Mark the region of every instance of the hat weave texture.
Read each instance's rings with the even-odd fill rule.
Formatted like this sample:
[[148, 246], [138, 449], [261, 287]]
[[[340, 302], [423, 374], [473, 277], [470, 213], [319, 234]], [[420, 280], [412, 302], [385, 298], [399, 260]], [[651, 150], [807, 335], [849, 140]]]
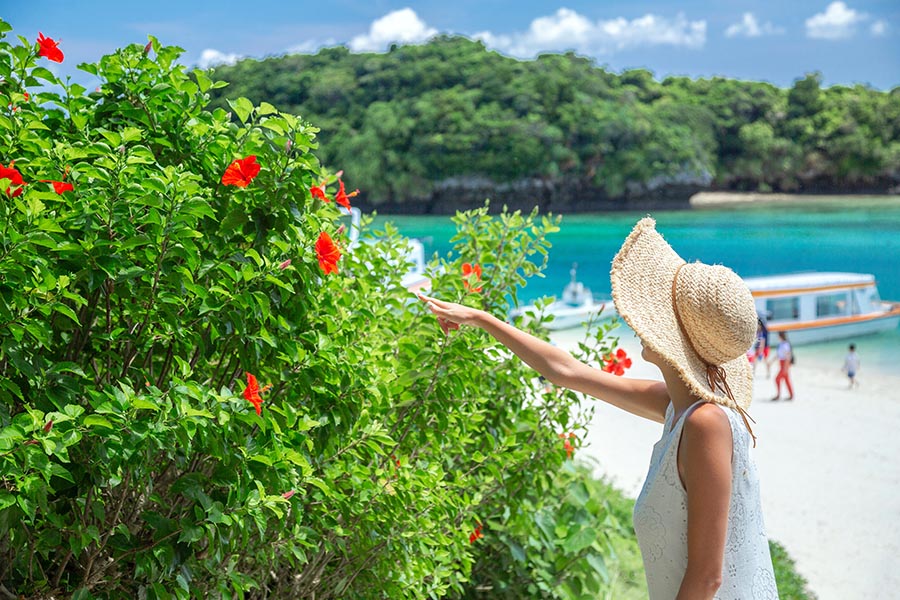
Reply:
[[[757, 316], [752, 296], [744, 281], [727, 267], [696, 262], [687, 264], [655, 230], [655, 221], [648, 217], [638, 222], [614, 259], [610, 275], [614, 302], [619, 313], [645, 344], [673, 367], [694, 395], [703, 400], [746, 410], [752, 400], [752, 370], [745, 354], [755, 341]], [[708, 374], [711, 367], [721, 368], [733, 397], [733, 401], [724, 389], [710, 384]]]

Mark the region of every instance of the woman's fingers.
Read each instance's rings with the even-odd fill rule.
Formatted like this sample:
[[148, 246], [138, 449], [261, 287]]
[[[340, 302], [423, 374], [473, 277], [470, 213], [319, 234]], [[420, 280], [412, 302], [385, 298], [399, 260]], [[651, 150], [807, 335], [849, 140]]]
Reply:
[[445, 315], [447, 311], [443, 302], [420, 293], [417, 295], [419, 299], [426, 303], [426, 305], [437, 318], [438, 324], [445, 335], [449, 334], [449, 331], [459, 329], [459, 324], [448, 318]]

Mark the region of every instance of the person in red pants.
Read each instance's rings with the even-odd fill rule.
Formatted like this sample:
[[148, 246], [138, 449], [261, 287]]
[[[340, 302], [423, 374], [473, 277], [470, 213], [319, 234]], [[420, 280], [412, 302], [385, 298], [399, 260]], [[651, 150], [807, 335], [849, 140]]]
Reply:
[[790, 377], [790, 370], [793, 359], [792, 347], [787, 338], [786, 332], [778, 332], [779, 340], [780, 340], [776, 351], [776, 355], [779, 363], [779, 371], [775, 378], [776, 390], [776, 395], [771, 401], [776, 401], [780, 399], [782, 382], [785, 384], [789, 395], [787, 400], [793, 400], [794, 394]]

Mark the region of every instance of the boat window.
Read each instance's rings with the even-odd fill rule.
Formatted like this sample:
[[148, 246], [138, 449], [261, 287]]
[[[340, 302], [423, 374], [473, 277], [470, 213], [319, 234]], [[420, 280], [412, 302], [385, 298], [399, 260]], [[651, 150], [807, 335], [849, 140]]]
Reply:
[[861, 313], [860, 302], [860, 295], [859, 290], [851, 294], [851, 304], [852, 302], [851, 310], [851, 314], [857, 315]]
[[848, 309], [847, 292], [844, 293], [821, 295], [816, 298], [816, 313], [818, 317], [840, 316], [848, 314]]
[[766, 300], [766, 309], [770, 319], [775, 321], [786, 320], [794, 320], [799, 318], [799, 298], [795, 297], [778, 298]]

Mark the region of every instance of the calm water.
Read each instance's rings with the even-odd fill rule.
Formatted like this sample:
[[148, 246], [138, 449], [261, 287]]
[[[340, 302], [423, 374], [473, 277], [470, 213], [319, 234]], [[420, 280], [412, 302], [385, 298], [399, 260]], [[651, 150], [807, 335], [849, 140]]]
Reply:
[[[743, 277], [812, 270], [861, 272], [875, 274], [882, 298], [900, 301], [900, 198], [878, 199], [835, 198], [830, 200], [787, 204], [747, 205], [727, 208], [653, 213], [658, 229], [684, 259], [726, 264]], [[578, 262], [578, 277], [600, 297], [610, 294], [609, 269], [612, 258], [635, 223], [644, 213], [617, 213], [613, 214], [564, 216], [560, 231], [549, 238], [553, 245], [544, 279], [534, 278], [520, 295], [521, 301], [559, 294], [569, 278], [569, 270], [573, 262]], [[427, 259], [435, 252], [443, 254], [453, 249], [449, 241], [455, 231], [449, 217], [384, 217], [378, 221], [391, 220], [404, 235], [424, 239]], [[900, 375], [900, 328], [889, 333], [856, 339], [865, 367]], [[798, 353], [839, 368], [847, 342], [840, 341], [799, 348]]]

